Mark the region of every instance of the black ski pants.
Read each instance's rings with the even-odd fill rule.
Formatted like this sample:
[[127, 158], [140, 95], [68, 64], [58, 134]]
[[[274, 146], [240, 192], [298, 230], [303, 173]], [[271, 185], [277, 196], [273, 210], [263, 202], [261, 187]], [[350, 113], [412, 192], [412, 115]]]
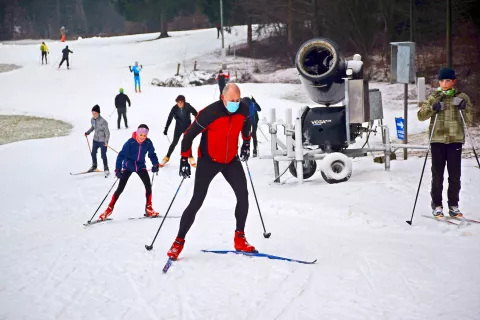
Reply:
[[258, 143], [257, 136], [257, 130], [258, 126], [255, 120], [254, 122], [253, 120], [252, 125], [252, 131], [251, 133], [253, 141], [253, 146], [254, 146], [253, 150], [257, 150]]
[[216, 175], [221, 172], [234, 191], [237, 200], [235, 209], [236, 227], [236, 231], [244, 231], [245, 226], [248, 213], [248, 194], [247, 183], [243, 167], [237, 156], [233, 161], [228, 164], [223, 164], [217, 163], [205, 158], [199, 158], [196, 170], [193, 196], [189, 204], [182, 215], [179, 228], [178, 237], [184, 239], [195, 219], [197, 213], [204, 201], [207, 194], [208, 188], [211, 182]]
[[67, 64], [67, 68], [69, 68], [69, 61], [68, 57], [63, 57], [59, 65], [59, 69], [65, 60]]
[[126, 114], [127, 112], [126, 108], [124, 108], [120, 107], [122, 108], [117, 108], [118, 117], [117, 121], [117, 125], [118, 129], [120, 129], [120, 125], [122, 116], [123, 116], [124, 121], [126, 129], [127, 128], [128, 128], [127, 118]]
[[170, 157], [178, 143], [183, 133], [181, 130], [179, 130], [175, 129], [173, 139], [167, 153], [167, 157]]
[[42, 51], [42, 64], [44, 63], [44, 59], [45, 59], [45, 63], [48, 63], [47, 57], [47, 53], [46, 51]]
[[445, 166], [447, 166], [448, 174], [448, 206], [458, 206], [459, 200], [459, 195], [461, 187], [461, 170], [462, 148], [462, 143], [456, 143], [446, 144], [442, 143], [431, 143], [432, 165], [432, 183], [431, 187], [432, 207], [442, 206], [442, 197], [444, 176]]
[[[124, 178], [120, 179], [119, 184], [114, 194], [110, 203], [110, 206], [113, 208], [120, 195], [122, 194], [129, 179], [132, 174], [132, 172], [128, 170], [124, 170], [126, 171], [123, 171], [123, 177]], [[139, 176], [145, 187], [146, 193], [146, 204], [152, 203], [151, 202], [152, 192], [152, 188], [148, 171], [145, 169], [146, 170], [141, 170], [137, 172], [138, 176]]]

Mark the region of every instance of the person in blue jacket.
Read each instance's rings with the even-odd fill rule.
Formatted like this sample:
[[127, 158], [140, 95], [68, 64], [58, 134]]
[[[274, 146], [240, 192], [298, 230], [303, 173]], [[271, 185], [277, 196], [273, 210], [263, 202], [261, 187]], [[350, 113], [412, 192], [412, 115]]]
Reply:
[[[141, 72], [143, 68], [143, 64], [139, 66], [138, 62], [135, 62], [135, 66], [131, 67], [132, 66], [129, 66], [130, 72], [133, 72], [134, 76], [135, 92], [139, 92], [141, 92], [140, 77], [140, 72]], [[138, 91], [137, 90], [137, 84], [138, 86]]]
[[152, 141], [147, 137], [149, 130], [148, 125], [142, 124], [138, 127], [137, 131], [133, 133], [131, 138], [125, 143], [122, 149], [117, 156], [115, 173], [119, 180], [119, 184], [117, 189], [112, 197], [111, 201], [107, 209], [100, 215], [99, 220], [104, 220], [112, 214], [116, 202], [123, 191], [132, 173], [136, 172], [144, 184], [146, 191], [146, 198], [145, 217], [155, 217], [159, 215], [152, 207], [152, 188], [148, 171], [146, 167], [145, 158], [147, 153], [153, 165], [152, 170], [153, 173], [158, 172], [159, 162]]

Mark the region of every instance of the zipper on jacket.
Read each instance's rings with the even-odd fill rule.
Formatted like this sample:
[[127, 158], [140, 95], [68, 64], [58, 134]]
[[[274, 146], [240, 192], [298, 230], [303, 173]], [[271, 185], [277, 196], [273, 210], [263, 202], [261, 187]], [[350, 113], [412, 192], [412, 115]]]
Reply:
[[137, 173], [138, 171], [137, 161], [139, 161], [140, 154], [142, 145], [140, 145], [138, 153], [137, 160], [135, 161], [136, 171]]
[[226, 150], [225, 165], [227, 162], [228, 154], [229, 140], [229, 136], [232, 126], [232, 116], [229, 116], [229, 124], [230, 122], [229, 130], [227, 134], [227, 141]]

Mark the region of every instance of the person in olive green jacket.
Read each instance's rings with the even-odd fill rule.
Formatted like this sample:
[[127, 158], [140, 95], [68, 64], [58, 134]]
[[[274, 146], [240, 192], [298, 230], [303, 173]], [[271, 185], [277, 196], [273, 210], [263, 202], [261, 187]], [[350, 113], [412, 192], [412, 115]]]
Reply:
[[431, 144], [432, 166], [431, 204], [434, 216], [437, 218], [443, 218], [443, 212], [442, 195], [445, 166], [447, 166], [449, 178], [448, 195], [449, 216], [460, 219], [463, 215], [459, 209], [459, 196], [461, 185], [460, 179], [461, 173], [462, 146], [465, 140], [464, 124], [460, 113], [462, 113], [467, 125], [472, 124], [472, 105], [468, 96], [464, 93], [456, 89], [456, 78], [455, 71], [450, 68], [442, 68], [438, 74], [439, 85], [438, 89], [427, 98], [418, 112], [418, 120], [423, 121], [430, 119], [430, 123], [429, 132], [432, 133], [435, 117], [437, 114], [437, 119], [432, 138]]

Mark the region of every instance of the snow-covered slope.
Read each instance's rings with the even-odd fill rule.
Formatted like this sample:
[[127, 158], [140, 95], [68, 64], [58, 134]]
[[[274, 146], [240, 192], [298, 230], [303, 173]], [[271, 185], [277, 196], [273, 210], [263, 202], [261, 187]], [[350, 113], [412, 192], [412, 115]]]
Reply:
[[[116, 115], [108, 116], [114, 110], [113, 99], [122, 86], [133, 101], [128, 113], [131, 129], [144, 122], [150, 126], [150, 136], [161, 158], [166, 152], [168, 143], [162, 133], [168, 113], [177, 94], [184, 94], [194, 107], [200, 110], [219, 95], [215, 86], [187, 88], [163, 88], [149, 85], [150, 80], [162, 74], [174, 75], [177, 62], [212, 53], [221, 46], [214, 29], [172, 33], [172, 38], [154, 41], [156, 34], [109, 38], [96, 38], [68, 42], [73, 54], [72, 70], [57, 71], [55, 65], [40, 66], [38, 42], [3, 43], [0, 47], [0, 62], [22, 65], [22, 69], [0, 75], [0, 113], [48, 116], [74, 124], [73, 133], [67, 137], [19, 142], [0, 146], [0, 319], [369, 319], [478, 319], [480, 315], [479, 224], [458, 229], [420, 216], [429, 213], [429, 193], [430, 173], [427, 167], [413, 227], [404, 222], [410, 217], [423, 159], [392, 162], [392, 171], [386, 172], [370, 158], [354, 159], [352, 180], [336, 185], [327, 185], [318, 173], [300, 187], [287, 172], [281, 185], [274, 184], [271, 160], [250, 159], [249, 165], [270, 239], [265, 239], [252, 192], [246, 231], [249, 241], [263, 252], [305, 260], [319, 259], [315, 266], [232, 255], [225, 256], [202, 253], [200, 249], [232, 249], [235, 199], [233, 192], [220, 175], [213, 181], [206, 200], [187, 239], [183, 254], [166, 275], [161, 272], [167, 253], [178, 229], [179, 217], [189, 201], [193, 190], [193, 176], [182, 187], [152, 251], [146, 251], [144, 245], [150, 243], [161, 220], [127, 220], [141, 215], [144, 207], [144, 190], [141, 181], [134, 175], [117, 204], [111, 222], [84, 227], [114, 182], [99, 175], [70, 176], [69, 172], [83, 171], [90, 166], [91, 160], [83, 133], [89, 126], [91, 106], [99, 103], [113, 133], [109, 144], [118, 151], [134, 130], [116, 129]], [[243, 95], [254, 95], [264, 109], [263, 118], [273, 106], [282, 117], [284, 108], [297, 108], [306, 103], [285, 99], [302, 89], [299, 85], [265, 84], [242, 84]], [[153, 203], [156, 210], [164, 214], [179, 184], [177, 150], [168, 165], [161, 170], [153, 185]], [[480, 174], [473, 160], [464, 160], [461, 208], [473, 218], [480, 219], [478, 200]], [[144, 65], [142, 94], [133, 93], [133, 80], [128, 68], [135, 60]], [[227, 36], [227, 44], [246, 39], [246, 26]], [[49, 42], [51, 62], [58, 60], [63, 43]], [[402, 110], [385, 102], [387, 117], [402, 116]], [[260, 152], [268, 152], [268, 147], [260, 133]], [[116, 155], [109, 149], [108, 155], [112, 170]], [[421, 129], [425, 126], [412, 120], [412, 127]]]

